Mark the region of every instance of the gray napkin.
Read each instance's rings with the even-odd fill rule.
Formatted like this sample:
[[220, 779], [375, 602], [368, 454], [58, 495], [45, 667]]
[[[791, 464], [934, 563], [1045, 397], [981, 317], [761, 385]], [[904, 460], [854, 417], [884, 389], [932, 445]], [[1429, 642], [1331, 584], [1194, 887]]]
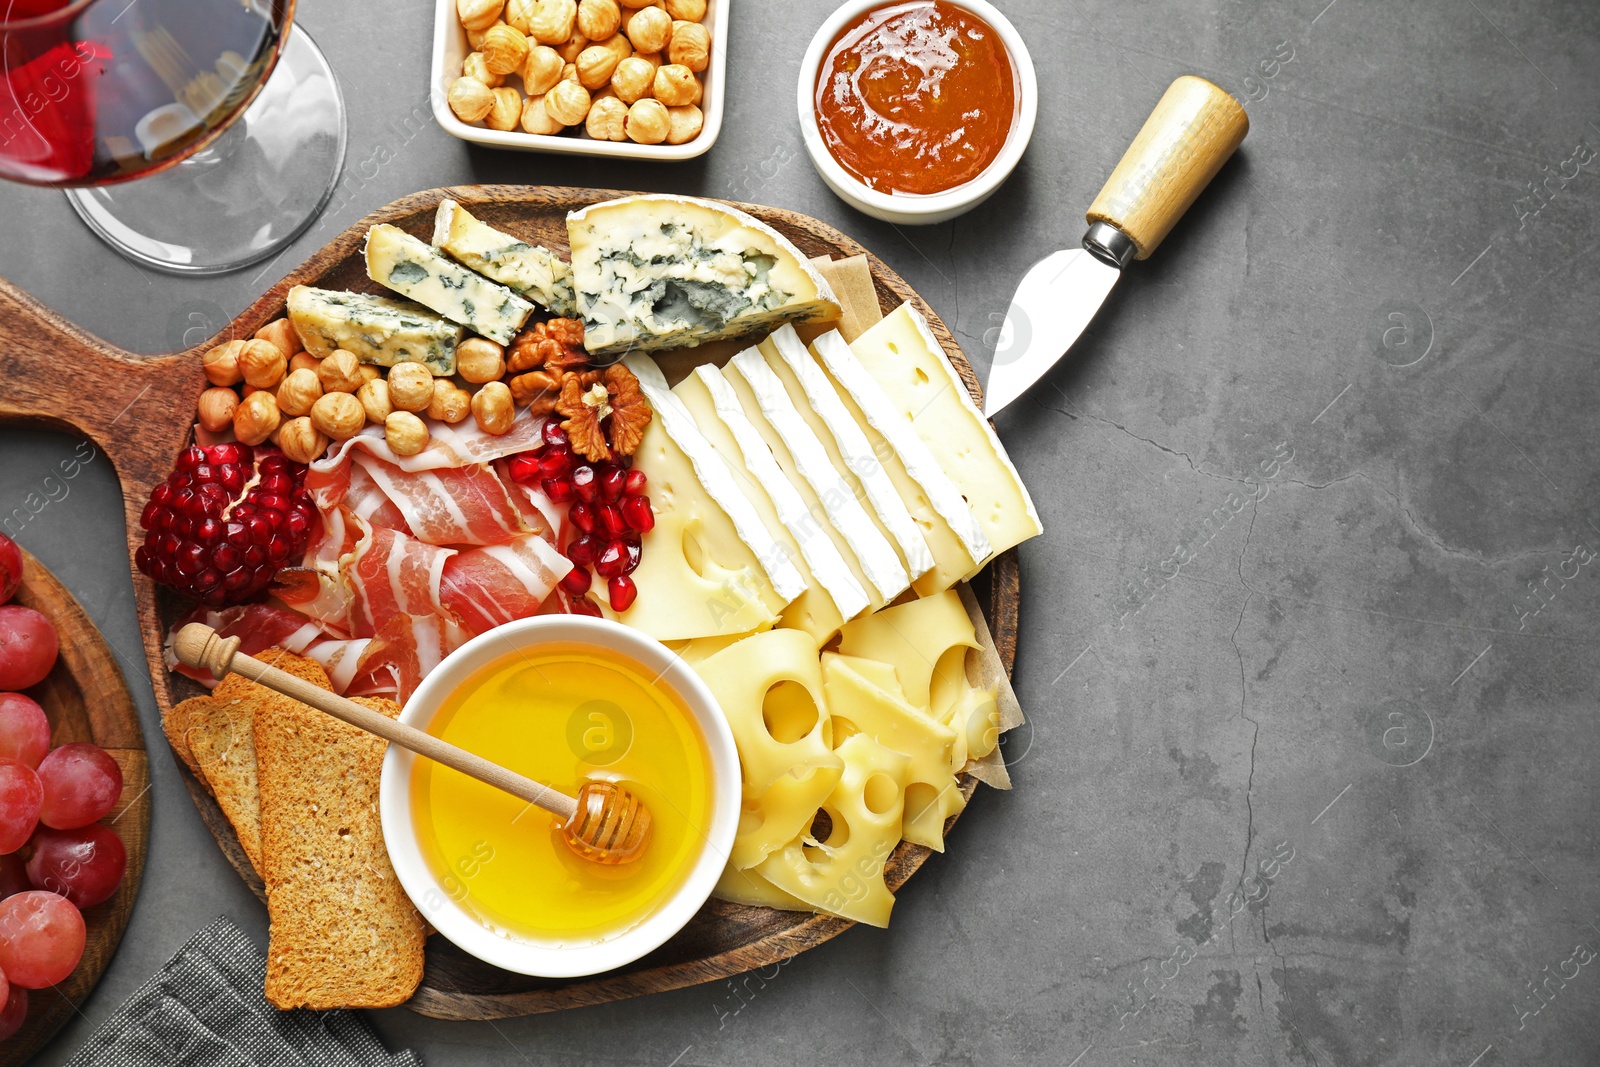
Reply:
[[411, 1050], [390, 1056], [364, 1019], [349, 1011], [278, 1011], [264, 998], [265, 957], [239, 928], [223, 916], [198, 933], [91, 1037], [67, 1067], [423, 1067], [421, 1057]]

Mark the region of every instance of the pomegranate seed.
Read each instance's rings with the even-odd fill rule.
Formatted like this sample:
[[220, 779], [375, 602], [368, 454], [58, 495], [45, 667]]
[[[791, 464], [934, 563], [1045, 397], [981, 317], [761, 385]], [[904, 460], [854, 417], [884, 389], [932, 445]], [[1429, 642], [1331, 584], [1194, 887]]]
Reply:
[[655, 524], [653, 511], [648, 496], [628, 496], [623, 499], [621, 506], [621, 513], [629, 528], [640, 533], [649, 532]]
[[595, 602], [587, 597], [581, 597], [571, 600], [573, 613], [596, 617], [602, 617], [601, 609]]
[[592, 583], [592, 575], [586, 567], [574, 567], [560, 582], [561, 588], [571, 596], [580, 597], [587, 593]]
[[642, 550], [640, 544], [636, 541], [626, 541], [626, 557], [622, 573], [626, 575], [636, 570], [640, 563], [642, 556]]
[[606, 536], [613, 539], [620, 538], [629, 531], [628, 525], [617, 507], [610, 504], [601, 504], [597, 509], [599, 524]]
[[586, 464], [575, 467], [571, 473], [571, 479], [575, 490], [580, 500], [586, 503], [592, 503], [596, 500], [598, 493], [598, 487], [596, 483], [596, 473], [592, 467]]
[[580, 567], [585, 567], [593, 564], [604, 543], [598, 538], [586, 535], [573, 540], [567, 547], [565, 554], [574, 564]]
[[184, 450], [179, 461], [179, 469], [187, 471], [192, 471], [205, 462], [207, 458], [204, 451], [197, 446], [190, 446]]
[[546, 422], [541, 432], [542, 439], [546, 443], [553, 446], [563, 446], [569, 443], [568, 435], [559, 422], [551, 420]]
[[632, 579], [625, 576], [617, 576], [609, 579], [607, 587], [610, 605], [614, 611], [621, 612], [626, 611], [635, 601], [637, 594], [637, 588]]
[[523, 453], [512, 456], [508, 461], [507, 468], [509, 475], [514, 481], [524, 484], [536, 484], [540, 478], [538, 457], [530, 453]]
[[613, 466], [600, 476], [600, 494], [603, 500], [612, 504], [623, 496], [628, 472]]
[[595, 561], [595, 569], [600, 576], [610, 578], [619, 576], [628, 572], [633, 558], [628, 542], [618, 539], [607, 542]]
[[648, 480], [647, 476], [643, 470], [632, 469], [627, 472], [625, 478], [624, 493], [628, 496], [640, 496], [644, 494]]
[[575, 496], [574, 486], [568, 478], [555, 478], [553, 479], [545, 479], [541, 484], [542, 489], [552, 502], [559, 504], [571, 503]]
[[587, 504], [580, 502], [573, 504], [569, 511], [569, 517], [572, 523], [585, 534], [594, 534], [600, 531], [600, 523], [593, 509]]
[[543, 476], [552, 478], [567, 474], [572, 466], [573, 455], [568, 449], [551, 447], [538, 461], [539, 470]]

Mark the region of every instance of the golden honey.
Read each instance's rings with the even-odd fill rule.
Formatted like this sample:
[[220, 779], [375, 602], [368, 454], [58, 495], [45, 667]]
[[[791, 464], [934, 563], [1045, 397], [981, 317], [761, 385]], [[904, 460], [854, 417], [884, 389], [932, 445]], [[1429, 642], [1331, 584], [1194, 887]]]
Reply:
[[555, 643], [509, 654], [481, 669], [444, 700], [428, 732], [519, 773], [574, 795], [584, 780], [616, 780], [640, 798], [653, 818], [652, 839], [639, 861], [608, 867], [581, 859], [559, 839], [555, 817], [508, 794], [426, 759], [415, 760], [412, 773], [412, 809], [422, 855], [449, 898], [484, 926], [503, 936], [546, 944], [589, 944], [620, 934], [648, 917], [681, 887], [697, 861], [712, 822], [713, 798], [711, 756], [693, 714], [666, 688], [626, 657], [587, 645]]

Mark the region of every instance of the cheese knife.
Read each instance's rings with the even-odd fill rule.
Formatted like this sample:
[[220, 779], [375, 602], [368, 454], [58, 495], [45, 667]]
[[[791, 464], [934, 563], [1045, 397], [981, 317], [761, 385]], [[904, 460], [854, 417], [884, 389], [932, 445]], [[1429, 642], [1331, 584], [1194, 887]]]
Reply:
[[1059, 361], [1088, 325], [1130, 261], [1147, 259], [1236, 149], [1248, 131], [1248, 119], [1239, 102], [1214, 84], [1186, 74], [1171, 83], [1086, 213], [1089, 224], [1080, 248], [1057, 251], [1036, 264], [1022, 279], [998, 336], [985, 395], [984, 416], [990, 419], [1017, 398]]

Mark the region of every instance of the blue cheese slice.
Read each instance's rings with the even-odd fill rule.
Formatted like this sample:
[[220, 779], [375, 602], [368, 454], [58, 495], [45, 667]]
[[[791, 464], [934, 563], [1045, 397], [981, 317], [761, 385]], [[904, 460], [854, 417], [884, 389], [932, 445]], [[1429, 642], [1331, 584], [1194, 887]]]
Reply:
[[785, 325], [759, 346], [791, 396], [798, 411], [824, 444], [835, 467], [848, 472], [848, 479], [875, 518], [880, 529], [897, 548], [911, 578], [916, 580], [934, 567], [935, 560], [930, 548], [861, 428], [847, 410], [833, 386], [792, 327]]
[[417, 362], [426, 366], [436, 376], [449, 376], [456, 371], [456, 349], [463, 329], [410, 302], [360, 293], [326, 290], [297, 284], [287, 295], [287, 315], [307, 352], [321, 359], [342, 348], [366, 363], [389, 368], [402, 362]]
[[671, 391], [664, 376], [651, 358], [640, 353], [626, 356], [626, 364], [639, 380], [641, 391], [653, 408], [654, 416], [668, 436], [688, 458], [704, 491], [727, 516], [739, 538], [755, 556], [780, 601], [776, 606], [779, 610], [806, 591], [807, 585], [791, 558], [789, 548], [769, 531], [754, 506], [744, 494], [727, 463], [701, 434], [688, 410]]
[[474, 332], [502, 344], [509, 344], [532, 312], [533, 305], [515, 293], [446, 258], [423, 241], [390, 224], [379, 224], [369, 229], [364, 252], [369, 278], [414, 300]]
[[768, 331], [783, 324], [835, 320], [841, 310], [829, 285], [792, 243], [771, 227], [744, 213], [704, 199], [650, 194], [608, 201], [571, 214], [567, 218], [578, 312], [586, 327], [585, 347], [594, 355], [694, 346], [707, 341]]
[[881, 534], [856, 497], [844, 476], [835, 468], [820, 440], [799, 414], [780, 379], [767, 364], [759, 348], [749, 348], [729, 362], [750, 391], [761, 416], [785, 445], [798, 472], [815, 494], [830, 522], [851, 548], [865, 576], [885, 603], [891, 602], [910, 586], [910, 578], [894, 547]]
[[475, 218], [455, 201], [444, 198], [437, 209], [432, 244], [465, 266], [509, 288], [560, 317], [575, 317], [576, 306], [571, 267], [554, 252], [502, 232]]

